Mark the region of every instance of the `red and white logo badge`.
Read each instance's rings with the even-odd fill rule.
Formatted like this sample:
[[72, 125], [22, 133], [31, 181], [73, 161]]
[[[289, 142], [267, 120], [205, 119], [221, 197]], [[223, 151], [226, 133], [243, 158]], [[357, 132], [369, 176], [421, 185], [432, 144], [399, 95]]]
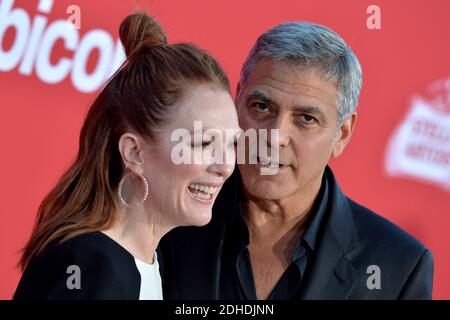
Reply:
[[435, 81], [428, 88], [425, 96], [417, 96], [413, 97], [410, 109], [405, 118], [396, 129], [388, 144], [385, 160], [385, 167], [388, 174], [392, 176], [407, 176], [438, 185], [450, 191], [450, 78]]

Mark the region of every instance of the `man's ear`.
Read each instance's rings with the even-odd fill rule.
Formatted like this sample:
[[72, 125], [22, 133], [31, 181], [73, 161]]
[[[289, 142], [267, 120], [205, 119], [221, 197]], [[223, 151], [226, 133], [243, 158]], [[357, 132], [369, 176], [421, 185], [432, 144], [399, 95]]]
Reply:
[[357, 117], [357, 113], [355, 111], [345, 119], [342, 124], [337, 133], [336, 141], [333, 147], [332, 152], [332, 157], [335, 158], [339, 157], [343, 152], [351, 137], [356, 124]]
[[143, 173], [143, 162], [144, 164], [142, 153], [143, 155], [143, 142], [141, 138], [137, 135], [133, 133], [125, 133], [120, 137], [118, 145], [120, 154], [121, 154], [122, 160], [127, 167], [132, 171], [136, 173]]

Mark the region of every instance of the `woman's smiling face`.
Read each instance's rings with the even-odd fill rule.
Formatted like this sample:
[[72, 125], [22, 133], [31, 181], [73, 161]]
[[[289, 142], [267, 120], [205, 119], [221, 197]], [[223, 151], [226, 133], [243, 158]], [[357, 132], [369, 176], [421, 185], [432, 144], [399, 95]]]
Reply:
[[[150, 186], [149, 196], [145, 204], [148, 214], [155, 210], [163, 214], [167, 224], [175, 226], [183, 226], [190, 225], [201, 226], [207, 224], [211, 218], [213, 204], [224, 182], [232, 173], [234, 169], [236, 156], [235, 151], [235, 143], [240, 131], [235, 105], [229, 93], [224, 90], [205, 84], [188, 86], [172, 117], [172, 121], [159, 132], [156, 145], [151, 145], [143, 155], [144, 159], [143, 169]], [[177, 164], [175, 158], [179, 155], [180, 148], [189, 155], [184, 163]], [[217, 152], [228, 153], [228, 158], [218, 155], [222, 162], [214, 161], [218, 156]], [[200, 163], [194, 160], [195, 151], [202, 155]], [[173, 137], [174, 132], [184, 132], [184, 134]], [[194, 135], [200, 139], [194, 139]]]

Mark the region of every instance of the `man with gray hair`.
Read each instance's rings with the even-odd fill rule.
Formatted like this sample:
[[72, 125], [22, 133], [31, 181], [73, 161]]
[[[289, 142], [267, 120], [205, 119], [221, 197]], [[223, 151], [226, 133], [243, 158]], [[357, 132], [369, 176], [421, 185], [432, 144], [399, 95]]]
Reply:
[[[278, 137], [266, 139], [267, 148], [278, 151], [278, 159], [258, 156], [256, 164], [249, 163], [239, 164], [233, 175], [225, 184], [214, 206], [212, 222], [204, 228], [182, 228], [169, 233], [160, 245], [165, 299], [394, 299], [430, 299], [432, 294], [433, 260], [431, 253], [417, 240], [390, 222], [346, 197], [342, 192], [328, 164], [330, 158], [340, 157], [355, 128], [357, 104], [362, 82], [361, 67], [355, 55], [338, 34], [323, 26], [302, 22], [288, 22], [273, 27], [258, 38], [243, 66], [237, 90], [236, 103], [241, 129], [278, 129]], [[279, 170], [274, 175], [261, 175], [261, 168], [275, 167]]]

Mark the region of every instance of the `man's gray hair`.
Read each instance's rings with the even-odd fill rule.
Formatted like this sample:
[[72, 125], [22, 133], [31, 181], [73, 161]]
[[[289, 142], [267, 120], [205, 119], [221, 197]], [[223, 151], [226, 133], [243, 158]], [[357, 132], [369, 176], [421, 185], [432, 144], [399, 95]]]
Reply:
[[313, 69], [324, 79], [337, 82], [338, 96], [337, 106], [339, 117], [338, 122], [339, 126], [346, 117], [356, 110], [362, 83], [362, 72], [360, 63], [353, 52], [338, 34], [326, 27], [316, 24], [304, 22], [286, 22], [273, 27], [260, 36], [251, 50], [242, 68], [240, 81], [241, 87], [245, 84], [256, 65], [260, 60], [266, 58], [276, 61], [283, 61]]

